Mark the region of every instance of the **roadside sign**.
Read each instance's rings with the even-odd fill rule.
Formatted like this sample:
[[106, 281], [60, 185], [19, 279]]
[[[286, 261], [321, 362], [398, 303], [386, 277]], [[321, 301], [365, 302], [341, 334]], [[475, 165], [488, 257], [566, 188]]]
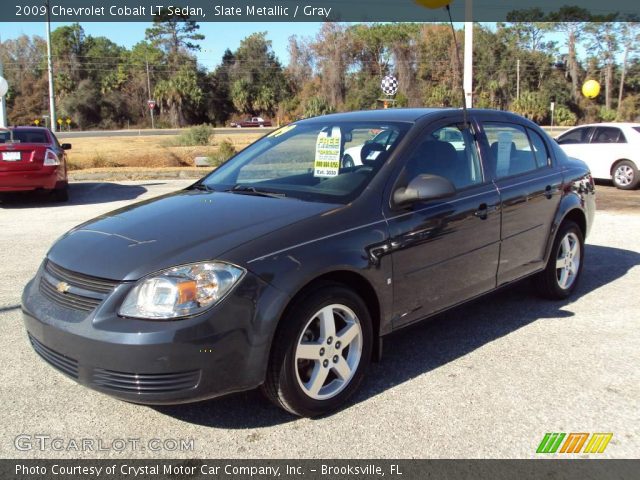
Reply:
[[37, 126], [39, 126], [40, 122], [40, 120], [39, 119], [35, 119], [33, 123]]
[[70, 120], [72, 119], [68, 118], [66, 120], [67, 125], [70, 125], [72, 121]]
[[149, 109], [151, 110], [155, 109], [156, 104], [155, 100], [148, 100], [147, 104], [148, 104]]
[[63, 121], [62, 119], [58, 119], [57, 121], [58, 125], [62, 125]]

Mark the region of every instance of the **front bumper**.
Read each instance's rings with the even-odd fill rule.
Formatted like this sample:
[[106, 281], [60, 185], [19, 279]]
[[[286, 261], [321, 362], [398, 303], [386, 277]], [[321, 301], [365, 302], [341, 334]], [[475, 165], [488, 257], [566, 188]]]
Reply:
[[179, 321], [148, 321], [120, 318], [115, 312], [133, 284], [121, 283], [91, 312], [74, 309], [73, 305], [56, 303], [44, 294], [40, 285], [46, 275], [42, 266], [37, 276], [25, 288], [22, 301], [23, 317], [30, 342], [35, 351], [52, 366], [81, 384], [127, 401], [148, 404], [171, 404], [198, 401], [230, 393], [254, 388], [263, 382], [272, 338], [280, 308], [286, 303], [287, 296], [248, 273], [233, 292], [218, 305], [203, 315]]
[[59, 170], [59, 166], [49, 166], [34, 170], [0, 172], [0, 192], [28, 191], [39, 189], [51, 190], [55, 188], [59, 182], [64, 181], [64, 176]]

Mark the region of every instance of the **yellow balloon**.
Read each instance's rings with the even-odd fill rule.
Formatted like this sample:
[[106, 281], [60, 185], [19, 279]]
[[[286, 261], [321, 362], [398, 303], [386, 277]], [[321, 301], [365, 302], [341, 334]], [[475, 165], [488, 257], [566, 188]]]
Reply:
[[432, 9], [436, 9], [445, 7], [449, 5], [452, 1], [453, 0], [415, 0], [416, 3], [422, 6]]
[[583, 84], [582, 91], [583, 95], [588, 98], [592, 99], [596, 98], [599, 94], [601, 89], [599, 82], [595, 80], [588, 80]]

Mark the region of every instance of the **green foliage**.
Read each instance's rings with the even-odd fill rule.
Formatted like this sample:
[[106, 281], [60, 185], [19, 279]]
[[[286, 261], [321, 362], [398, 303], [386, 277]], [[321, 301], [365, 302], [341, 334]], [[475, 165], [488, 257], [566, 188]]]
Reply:
[[[451, 29], [447, 24], [397, 23], [371, 23], [347, 24], [326, 21], [314, 36], [289, 38], [290, 65], [282, 66], [265, 31], [246, 36], [235, 51], [226, 50], [219, 65], [210, 72], [199, 66], [194, 54], [203, 38], [197, 23], [185, 17], [169, 16], [166, 9], [146, 32], [146, 39], [127, 49], [118, 45], [118, 39], [87, 35], [80, 24], [63, 25], [51, 32], [58, 112], [72, 118], [73, 125], [83, 129], [98, 128], [149, 127], [151, 123], [147, 100], [156, 99], [155, 127], [209, 124], [224, 125], [231, 116], [259, 115], [280, 122], [337, 111], [380, 108], [380, 78], [391, 73], [399, 79], [396, 107], [437, 106], [461, 106], [461, 74], [458, 68]], [[568, 125], [601, 120], [636, 120], [640, 114], [640, 68], [638, 23], [621, 23], [609, 18], [595, 18], [591, 12], [578, 7], [564, 7], [542, 19], [557, 23], [541, 22], [541, 12], [536, 9], [511, 11], [507, 22], [491, 26], [475, 23], [474, 74], [474, 106], [482, 108], [512, 109], [542, 124], [550, 121], [549, 102], [556, 103], [555, 124]], [[11, 89], [6, 100], [10, 123], [27, 124], [49, 112], [45, 42], [42, 38], [24, 36], [0, 42], [0, 54]], [[587, 75], [600, 78], [604, 91], [597, 99], [586, 101], [579, 90]], [[520, 64], [519, 84], [520, 100], [516, 100], [518, 85], [517, 60]], [[455, 32], [460, 44], [464, 44], [461, 29]], [[624, 81], [622, 60], [626, 59]]]
[[189, 15], [175, 14], [170, 14], [168, 8], [163, 8], [160, 13], [154, 20], [154, 25], [150, 28], [146, 30], [146, 39], [150, 41], [153, 45], [160, 47], [168, 54], [172, 63], [178, 60], [181, 48], [187, 51], [201, 50], [197, 42], [205, 39], [204, 35], [197, 33], [200, 27], [195, 21], [189, 19]]
[[224, 139], [220, 144], [217, 152], [207, 158], [211, 166], [217, 167], [233, 156], [237, 153], [235, 147], [233, 143], [230, 139]]
[[640, 118], [640, 95], [633, 95], [625, 98], [622, 102], [619, 108], [616, 120], [626, 122], [637, 122]]
[[554, 114], [554, 125], [561, 126], [575, 126], [577, 123], [577, 118], [575, 114], [564, 105], [556, 106]]
[[176, 141], [176, 144], [182, 146], [205, 146], [210, 144], [215, 132], [214, 128], [206, 124], [194, 126], [183, 132], [179, 135]]
[[239, 113], [253, 115], [273, 116], [280, 101], [287, 96], [288, 90], [283, 68], [277, 59], [272, 49], [271, 42], [266, 39], [266, 32], [251, 34], [241, 41], [239, 48], [234, 53], [230, 55], [227, 79], [230, 85], [230, 96], [234, 107]]
[[617, 116], [617, 112], [612, 109], [608, 109], [604, 106], [600, 108], [599, 115], [598, 115], [600, 120], [604, 122], [611, 122], [615, 121]]
[[535, 122], [542, 123], [546, 118], [548, 114], [549, 104], [548, 99], [538, 92], [523, 92], [520, 97], [511, 104], [511, 110]]
[[323, 115], [335, 112], [334, 108], [322, 97], [314, 96], [316, 97], [312, 97], [305, 102], [303, 112], [303, 117], [308, 118]]

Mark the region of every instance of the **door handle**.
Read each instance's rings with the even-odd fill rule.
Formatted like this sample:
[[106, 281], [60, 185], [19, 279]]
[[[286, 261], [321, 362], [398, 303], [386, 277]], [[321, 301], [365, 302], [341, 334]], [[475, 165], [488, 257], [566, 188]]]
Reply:
[[551, 185], [547, 185], [545, 189], [545, 195], [547, 199], [551, 199], [553, 196], [553, 190]]
[[489, 211], [488, 207], [486, 203], [482, 203], [474, 214], [474, 215], [482, 220], [486, 220], [488, 217]]

